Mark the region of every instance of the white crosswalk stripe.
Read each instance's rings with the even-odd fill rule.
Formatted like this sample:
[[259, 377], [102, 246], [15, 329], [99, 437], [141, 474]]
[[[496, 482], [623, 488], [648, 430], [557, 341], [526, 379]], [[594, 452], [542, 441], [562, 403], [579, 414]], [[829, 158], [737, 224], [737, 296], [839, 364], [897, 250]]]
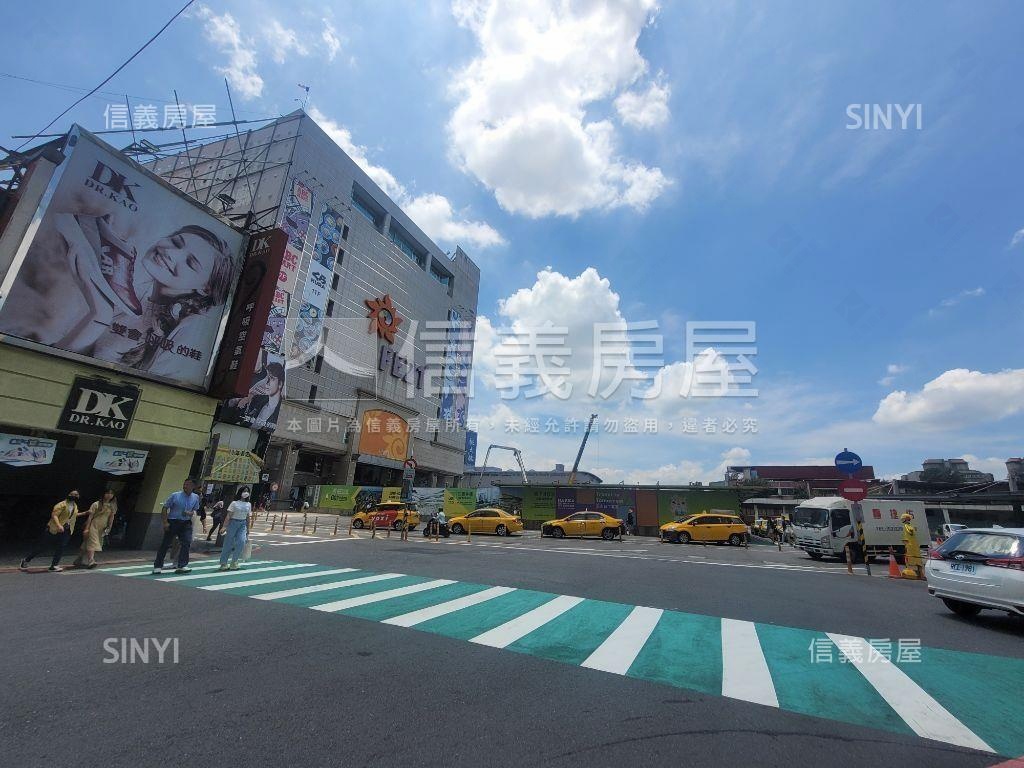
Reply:
[[311, 606], [313, 610], [328, 612], [334, 612], [404, 596], [437, 588], [456, 583], [452, 580], [440, 579], [426, 582], [347, 599]]
[[897, 666], [880, 654], [871, 652], [872, 648], [866, 639], [827, 632], [829, 638], [915, 733], [920, 736], [983, 751], [994, 752], [992, 748], [921, 688]]
[[631, 612], [603, 643], [582, 663], [583, 667], [624, 675], [643, 648], [663, 614], [663, 610], [645, 607], [635, 607]]
[[213, 591], [225, 590], [290, 581], [314, 577], [319, 577], [354, 572], [358, 570], [354, 568], [340, 568], [280, 576], [219, 584], [203, 585], [198, 588]]
[[492, 588], [404, 614], [383, 621], [382, 623], [405, 627], [411, 627], [432, 619], [474, 606], [515, 591], [512, 587], [493, 587]]
[[184, 575], [177, 575], [173, 574], [168, 576], [160, 577], [153, 580], [162, 582], [169, 581], [185, 581], [206, 578], [219, 578], [237, 575], [241, 573], [258, 573], [316, 566], [316, 564], [310, 563], [293, 563], [295, 564], [277, 565], [254, 568], [247, 568], [231, 571], [233, 570], [216, 571], [204, 573], [196, 573]]
[[[148, 575], [153, 569], [152, 563], [146, 565], [126, 566], [115, 568], [106, 568], [102, 569], [103, 572], [121, 576], [127, 576]], [[219, 560], [214, 559], [210, 561], [204, 560], [189, 564], [193, 571], [215, 569], [219, 567]], [[270, 560], [254, 560], [246, 562], [246, 566], [265, 564], [277, 563], [282, 561]], [[163, 572], [169, 575], [173, 572], [174, 566], [164, 567]]]
[[297, 588], [250, 596], [255, 599], [262, 600], [270, 600], [281, 599], [300, 595], [345, 588], [357, 585], [398, 578], [404, 575], [399, 573], [386, 573], [375, 575]]
[[504, 648], [543, 626], [583, 601], [583, 597], [559, 596], [538, 607], [497, 627], [472, 638], [471, 642], [496, 648]]
[[728, 697], [775, 707], [779, 706], [776, 690], [753, 622], [723, 618], [721, 624], [723, 670], [722, 683], [722, 695]]

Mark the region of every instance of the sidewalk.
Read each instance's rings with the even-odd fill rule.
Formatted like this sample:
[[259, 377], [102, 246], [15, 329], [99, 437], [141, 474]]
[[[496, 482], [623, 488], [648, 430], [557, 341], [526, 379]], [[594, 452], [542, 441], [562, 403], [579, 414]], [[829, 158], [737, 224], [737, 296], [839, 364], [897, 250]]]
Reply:
[[[128, 565], [136, 563], [152, 563], [155, 557], [155, 550], [140, 550], [109, 548], [97, 554], [96, 559], [99, 566]], [[6, 548], [0, 552], [0, 573], [17, 572], [21, 561], [29, 545], [25, 545], [17, 549]], [[200, 560], [218, 556], [221, 548], [216, 548], [213, 541], [207, 542], [203, 537], [194, 539], [190, 552], [190, 560]], [[77, 569], [72, 565], [79, 553], [79, 549], [68, 547], [65, 551], [60, 565], [66, 570]], [[52, 553], [44, 552], [31, 561], [30, 570], [47, 569], [52, 557]]]

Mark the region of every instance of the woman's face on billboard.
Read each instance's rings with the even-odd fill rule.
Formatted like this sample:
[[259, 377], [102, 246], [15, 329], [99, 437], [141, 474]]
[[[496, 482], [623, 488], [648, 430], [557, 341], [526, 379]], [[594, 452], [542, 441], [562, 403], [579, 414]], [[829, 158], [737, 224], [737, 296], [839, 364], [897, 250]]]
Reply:
[[178, 233], [160, 240], [145, 254], [142, 263], [144, 268], [168, 293], [181, 294], [204, 290], [208, 283], [220, 254], [210, 243], [197, 235]]

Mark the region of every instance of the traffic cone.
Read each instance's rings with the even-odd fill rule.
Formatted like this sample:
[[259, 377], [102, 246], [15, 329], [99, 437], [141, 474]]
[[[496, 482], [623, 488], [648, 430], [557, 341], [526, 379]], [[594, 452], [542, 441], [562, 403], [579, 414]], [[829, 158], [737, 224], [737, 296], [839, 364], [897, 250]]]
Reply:
[[903, 578], [896, 560], [893, 548], [890, 546], [889, 555], [889, 570], [888, 574], [889, 578], [893, 578], [898, 579]]

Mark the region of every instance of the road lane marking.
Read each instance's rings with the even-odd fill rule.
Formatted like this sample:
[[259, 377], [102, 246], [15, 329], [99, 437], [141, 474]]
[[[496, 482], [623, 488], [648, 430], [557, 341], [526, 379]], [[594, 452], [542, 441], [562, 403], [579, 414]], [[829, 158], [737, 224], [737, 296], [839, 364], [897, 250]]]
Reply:
[[[120, 576], [127, 576], [150, 575], [153, 569], [153, 564], [147, 565], [135, 566], [127, 566], [115, 568], [100, 569], [104, 572]], [[220, 564], [218, 558], [211, 561], [204, 560], [190, 566], [193, 571], [200, 570], [208, 570], [218, 568]], [[279, 563], [282, 561], [274, 560], [256, 560], [248, 561], [245, 565], [252, 565]], [[174, 566], [167, 566], [160, 572], [169, 576], [173, 572]]]
[[778, 708], [779, 704], [773, 681], [753, 622], [724, 618], [721, 620], [723, 669], [722, 678], [722, 695], [728, 697]]
[[439, 579], [426, 582], [341, 600], [318, 605], [310, 606], [310, 609], [325, 612], [335, 612], [359, 606], [375, 603], [446, 586], [457, 583], [453, 580]]
[[829, 638], [915, 733], [919, 736], [982, 751], [995, 752], [992, 748], [920, 687], [896, 665], [873, 650], [869, 642], [863, 638], [833, 633], [826, 633]]
[[220, 578], [238, 575], [242, 573], [258, 573], [308, 567], [315, 567], [316, 563], [292, 563], [294, 564], [278, 565], [254, 568], [243, 568], [232, 570], [227, 569], [223, 571], [218, 570], [204, 573], [194, 573], [185, 575], [173, 574], [167, 576], [159, 577], [153, 580], [162, 582], [169, 581], [185, 581], [197, 579], [214, 578]]
[[506, 587], [493, 587], [482, 591], [384, 620], [382, 623], [405, 627], [411, 627], [426, 621], [453, 613], [466, 608], [483, 603], [514, 591], [514, 588]]
[[398, 578], [405, 575], [398, 573], [386, 573], [352, 579], [296, 588], [250, 596], [258, 600], [274, 600], [346, 587]]
[[[199, 586], [200, 589], [215, 591], [254, 586], [290, 581], [313, 577], [317, 577], [354, 572], [358, 570], [354, 568], [340, 568], [320, 571], [249, 580], [245, 581], [206, 585]], [[240, 573], [236, 570], [235, 574]]]
[[663, 610], [645, 607], [635, 607], [627, 617], [612, 633], [580, 666], [622, 675], [626, 673], [644, 646], [663, 614]]
[[470, 642], [497, 648], [504, 648], [536, 630], [582, 602], [584, 598], [567, 596], [559, 596], [522, 615], [471, 639]]

